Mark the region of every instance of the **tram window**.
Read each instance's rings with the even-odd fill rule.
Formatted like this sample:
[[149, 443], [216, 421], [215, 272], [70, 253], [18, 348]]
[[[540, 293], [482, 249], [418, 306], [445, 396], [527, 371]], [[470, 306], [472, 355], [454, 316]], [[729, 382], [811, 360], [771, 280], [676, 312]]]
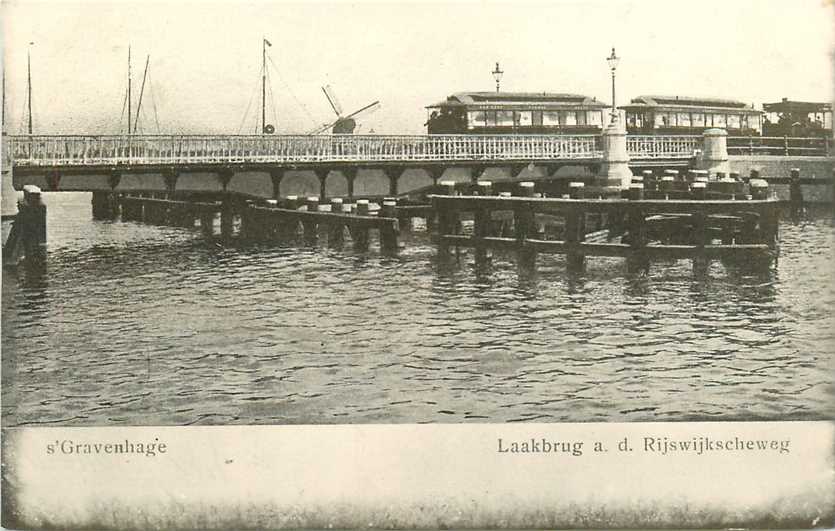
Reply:
[[541, 126], [543, 123], [543, 119], [542, 112], [540, 111], [533, 111], [532, 114], [532, 121], [534, 126]]
[[598, 125], [598, 126], [602, 124], [602, 113], [598, 111], [588, 111], [588, 124], [591, 125]]
[[501, 126], [513, 126], [513, 111], [504, 110], [496, 111], [496, 125]]
[[484, 111], [470, 111], [467, 113], [468, 121], [468, 128], [481, 127], [486, 126], [486, 117]]
[[692, 118], [691, 125], [694, 127], [705, 127], [705, 115], [702, 113], [692, 113]]
[[496, 111], [485, 111], [486, 119], [486, 125], [489, 126], [496, 126]]
[[726, 116], [723, 114], [716, 114], [714, 115], [713, 116], [713, 126], [716, 127], [726, 127], [727, 123], [726, 122]]
[[670, 125], [670, 118], [669, 113], [655, 113], [655, 127], [666, 127]]
[[824, 127], [824, 128], [829, 129], [833, 128], [832, 127], [832, 112], [825, 112], [823, 113], [824, 121], [823, 119]]
[[542, 116], [542, 122], [544, 126], [555, 126], [560, 125], [559, 113], [555, 111], [543, 111]]
[[587, 123], [587, 112], [585, 111], [577, 111], [577, 125], [586, 125]]
[[681, 112], [677, 114], [677, 121], [678, 119], [677, 125], [681, 127], [691, 127], [691, 118], [690, 113], [686, 112]]
[[740, 117], [739, 115], [731, 114], [733, 115], [728, 115], [727, 120], [727, 126], [730, 128], [738, 129], [740, 126]]
[[526, 127], [532, 125], [532, 111], [515, 111], [515, 125], [520, 126]]
[[577, 124], [577, 113], [574, 111], [567, 111], [565, 114], [565, 125], [570, 126], [578, 125]]
[[740, 128], [743, 129], [748, 129], [749, 127], [749, 116], [744, 114], [740, 116]]

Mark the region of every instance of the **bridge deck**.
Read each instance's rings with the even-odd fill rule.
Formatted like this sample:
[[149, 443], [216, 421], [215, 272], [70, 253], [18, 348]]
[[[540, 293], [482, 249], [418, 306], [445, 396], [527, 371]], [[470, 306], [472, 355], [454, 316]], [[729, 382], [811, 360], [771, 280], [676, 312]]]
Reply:
[[[602, 159], [601, 137], [597, 135], [424, 135], [420, 136], [378, 135], [289, 136], [283, 135], [241, 136], [217, 135], [180, 135], [150, 136], [141, 135], [89, 136], [63, 135], [59, 136], [8, 136], [9, 150], [13, 164], [18, 167], [102, 166], [122, 165], [135, 166], [159, 165], [268, 163], [273, 164], [362, 163], [479, 162], [523, 161], [561, 161], [594, 162]], [[689, 159], [701, 145], [701, 136], [629, 136], [627, 140], [627, 149], [633, 159], [667, 161]]]

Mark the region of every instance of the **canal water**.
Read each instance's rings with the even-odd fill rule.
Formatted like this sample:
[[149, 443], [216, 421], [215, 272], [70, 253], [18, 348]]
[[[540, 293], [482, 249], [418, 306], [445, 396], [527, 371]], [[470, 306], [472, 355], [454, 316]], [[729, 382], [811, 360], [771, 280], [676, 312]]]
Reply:
[[695, 276], [690, 261], [654, 263], [647, 275], [629, 274], [620, 259], [590, 258], [584, 273], [568, 275], [562, 256], [540, 256], [534, 268], [519, 265], [512, 254], [496, 254], [490, 267], [475, 269], [472, 256], [463, 252], [458, 260], [440, 260], [424, 232], [405, 236], [406, 248], [396, 257], [297, 246], [265, 245], [225, 247], [202, 239], [198, 231], [91, 220], [89, 194], [47, 194], [49, 255], [46, 275], [4, 270], [2, 280], [2, 425], [137, 425], [570, 421], [646, 421], [833, 418], [835, 397], [832, 381], [835, 295], [832, 261], [835, 233], [829, 212], [781, 225], [782, 248], [777, 268], [770, 273], [713, 262], [706, 276]]

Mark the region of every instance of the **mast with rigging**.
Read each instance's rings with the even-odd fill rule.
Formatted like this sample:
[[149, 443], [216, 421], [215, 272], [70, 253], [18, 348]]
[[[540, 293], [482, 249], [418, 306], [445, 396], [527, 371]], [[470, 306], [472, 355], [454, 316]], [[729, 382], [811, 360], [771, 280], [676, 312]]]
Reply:
[[31, 48], [32, 42], [30, 42], [30, 47], [27, 51], [27, 84], [28, 98], [27, 96], [28, 104], [28, 134], [31, 135], [33, 134], [32, 105], [32, 94], [31, 71]]
[[132, 112], [131, 95], [131, 48], [129, 44], [128, 53], [128, 76], [127, 99], [127, 106], [128, 110], [127, 117], [127, 134], [130, 135], [131, 133], [131, 116]]
[[136, 117], [134, 121], [134, 125], [133, 132], [135, 134], [137, 130], [139, 119], [142, 101], [144, 92], [145, 83], [147, 76], [149, 65], [150, 54], [146, 58], [146, 63], [141, 87], [137, 109]]

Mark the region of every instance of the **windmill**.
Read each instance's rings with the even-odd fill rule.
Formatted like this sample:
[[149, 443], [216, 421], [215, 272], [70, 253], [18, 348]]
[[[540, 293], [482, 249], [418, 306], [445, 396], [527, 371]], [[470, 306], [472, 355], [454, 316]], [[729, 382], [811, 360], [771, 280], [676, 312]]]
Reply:
[[341, 105], [329, 85], [321, 88], [337, 117], [335, 121], [327, 124], [310, 133], [314, 135], [322, 133], [332, 128], [332, 134], [353, 134], [356, 127], [356, 119], [363, 115], [369, 114], [377, 110], [380, 106], [379, 101], [375, 101], [347, 115], [343, 115], [343, 109]]

